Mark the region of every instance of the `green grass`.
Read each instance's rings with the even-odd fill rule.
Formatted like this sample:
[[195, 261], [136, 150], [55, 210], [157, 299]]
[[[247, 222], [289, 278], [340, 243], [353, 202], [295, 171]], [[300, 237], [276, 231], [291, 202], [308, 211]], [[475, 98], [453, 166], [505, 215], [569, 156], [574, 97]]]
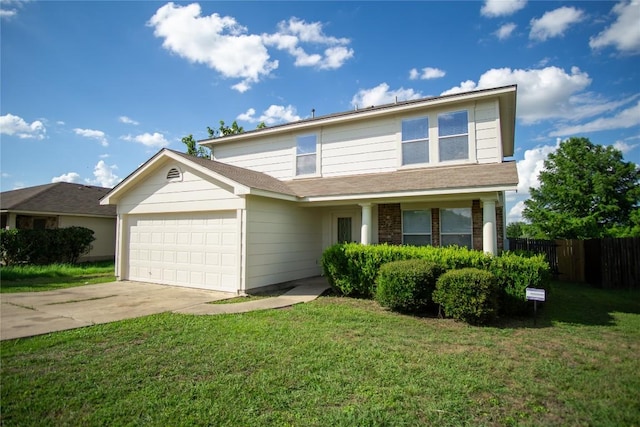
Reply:
[[66, 264], [58, 264], [42, 266], [30, 265], [6, 266], [0, 267], [0, 293], [42, 291], [65, 288], [90, 284], [109, 282], [115, 280], [113, 261], [104, 262], [85, 263], [72, 265]]
[[0, 343], [1, 368], [2, 425], [83, 425], [370, 426], [495, 426], [512, 425], [535, 426], [640, 426], [640, 292], [597, 290], [582, 285], [554, 283], [535, 328], [532, 319], [509, 320], [490, 327], [473, 327], [450, 320], [411, 317], [388, 312], [372, 301], [328, 296], [284, 310], [269, 310], [236, 315], [204, 316], [164, 314]]

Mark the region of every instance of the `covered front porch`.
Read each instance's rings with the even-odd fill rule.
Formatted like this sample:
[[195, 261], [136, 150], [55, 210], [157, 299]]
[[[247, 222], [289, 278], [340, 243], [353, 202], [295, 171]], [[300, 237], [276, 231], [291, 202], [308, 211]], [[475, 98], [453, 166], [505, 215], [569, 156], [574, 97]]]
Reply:
[[455, 197], [394, 199], [386, 200], [364, 200], [338, 206], [325, 207], [323, 226], [324, 247], [343, 242], [356, 242], [364, 244], [425, 245], [440, 246], [458, 245], [496, 255], [504, 249], [505, 227], [504, 194], [499, 192], [490, 194], [479, 194], [459, 195]]

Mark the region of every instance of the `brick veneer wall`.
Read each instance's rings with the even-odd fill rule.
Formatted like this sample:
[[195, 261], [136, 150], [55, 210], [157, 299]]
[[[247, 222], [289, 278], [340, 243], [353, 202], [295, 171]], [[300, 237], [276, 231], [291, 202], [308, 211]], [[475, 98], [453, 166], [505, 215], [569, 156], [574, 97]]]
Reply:
[[[379, 219], [378, 230], [378, 237], [379, 243], [385, 243], [397, 245], [402, 244], [402, 215], [400, 203], [394, 204], [382, 204], [378, 205], [378, 215]], [[472, 220], [473, 238], [472, 247], [476, 250], [483, 250], [483, 211], [479, 200], [472, 201]], [[502, 207], [496, 206], [496, 219], [497, 247], [498, 251], [504, 250], [504, 242], [503, 238], [504, 228], [504, 216]], [[432, 246], [440, 246], [440, 209], [432, 209]]]
[[393, 204], [382, 204], [378, 205], [378, 237], [379, 243], [385, 243], [397, 245], [402, 244], [402, 238], [401, 207], [399, 203]]
[[498, 252], [504, 250], [504, 221], [503, 208], [496, 205], [496, 224], [497, 244], [497, 248]]
[[482, 209], [480, 205], [480, 200], [472, 200], [472, 227], [473, 239], [472, 246], [474, 250], [483, 250], [483, 214]]
[[436, 208], [437, 209], [431, 209], [432, 221], [432, 246], [440, 246], [440, 216], [439, 214], [440, 210]]

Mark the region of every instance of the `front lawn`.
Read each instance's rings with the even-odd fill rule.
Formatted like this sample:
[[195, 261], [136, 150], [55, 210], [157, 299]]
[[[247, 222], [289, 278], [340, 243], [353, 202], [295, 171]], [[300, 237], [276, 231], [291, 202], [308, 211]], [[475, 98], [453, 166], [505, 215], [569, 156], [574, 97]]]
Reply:
[[0, 267], [0, 293], [6, 293], [40, 291], [44, 291], [105, 282], [115, 281], [115, 272], [113, 260], [100, 262], [73, 264], [57, 264], [40, 266], [36, 265], [16, 265]]
[[494, 327], [473, 327], [450, 320], [411, 317], [386, 311], [372, 301], [328, 296], [284, 310], [269, 310], [236, 315], [202, 316], [163, 314], [31, 338], [1, 342], [1, 425], [182, 425], [405, 426], [552, 425], [562, 426], [595, 425], [640, 425], [640, 292], [597, 290], [582, 285], [555, 283], [535, 328], [532, 319], [506, 321]]

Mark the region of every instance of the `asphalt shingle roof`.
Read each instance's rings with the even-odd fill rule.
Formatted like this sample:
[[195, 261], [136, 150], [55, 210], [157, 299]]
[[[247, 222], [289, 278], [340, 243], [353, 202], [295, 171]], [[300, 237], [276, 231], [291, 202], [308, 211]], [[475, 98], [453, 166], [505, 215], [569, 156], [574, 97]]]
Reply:
[[7, 191], [0, 193], [0, 210], [7, 211], [40, 212], [64, 214], [108, 216], [116, 217], [116, 206], [102, 206], [99, 202], [101, 198], [109, 192], [109, 188], [70, 183], [60, 182], [15, 190]]
[[515, 162], [476, 164], [410, 169], [381, 173], [290, 180], [282, 181], [263, 173], [203, 158], [199, 158], [175, 151], [168, 150], [247, 187], [298, 197], [323, 197], [357, 195], [373, 193], [387, 193], [413, 191], [432, 191], [452, 189], [475, 189], [492, 186], [516, 186], [519, 181]]

